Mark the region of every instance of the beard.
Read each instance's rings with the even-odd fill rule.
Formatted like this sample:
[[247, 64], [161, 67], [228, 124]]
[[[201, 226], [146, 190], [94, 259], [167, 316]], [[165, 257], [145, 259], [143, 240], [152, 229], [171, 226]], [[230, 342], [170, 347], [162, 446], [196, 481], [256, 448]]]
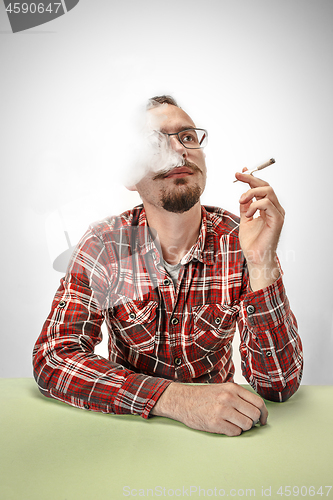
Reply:
[[199, 201], [201, 194], [201, 189], [198, 184], [192, 187], [186, 186], [187, 180], [183, 178], [178, 178], [180, 179], [175, 179], [175, 185], [184, 185], [184, 189], [179, 189], [178, 191], [168, 192], [165, 190], [163, 190], [161, 199], [162, 207], [166, 210], [170, 212], [177, 213], [183, 213], [189, 210]]
[[[191, 209], [199, 200], [202, 193], [202, 190], [198, 184], [191, 187], [187, 185], [189, 180], [181, 177], [174, 179], [174, 186], [185, 186], [182, 188], [177, 188], [171, 191], [167, 191], [164, 187], [162, 190], [161, 203], [162, 208], [170, 212], [177, 213], [183, 213]], [[188, 161], [189, 160], [184, 160], [181, 166], [188, 166], [192, 171], [194, 173], [199, 172], [202, 176], [202, 172], [196, 164]], [[170, 169], [160, 172], [153, 177], [153, 180], [162, 179], [168, 175]]]

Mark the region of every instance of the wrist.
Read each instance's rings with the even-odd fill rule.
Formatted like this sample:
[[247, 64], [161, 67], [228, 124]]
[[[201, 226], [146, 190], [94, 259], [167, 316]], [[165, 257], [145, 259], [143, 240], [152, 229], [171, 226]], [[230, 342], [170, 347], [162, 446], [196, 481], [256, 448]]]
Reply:
[[172, 382], [165, 390], [157, 401], [150, 413], [154, 416], [159, 416], [166, 417], [177, 420], [182, 421], [183, 417], [188, 413], [188, 406], [191, 394], [194, 388], [186, 384]]
[[174, 398], [174, 394], [177, 389], [173, 388], [176, 385], [173, 381], [164, 391], [159, 398], [152, 409], [150, 413], [155, 416], [171, 417], [171, 408], [176, 406], [173, 403]]
[[276, 261], [274, 262], [265, 263], [258, 265], [259, 264], [248, 263], [247, 265], [249, 274], [249, 278], [250, 284], [252, 291], [257, 291], [261, 289], [265, 288], [273, 284], [280, 276], [280, 271], [279, 267]]

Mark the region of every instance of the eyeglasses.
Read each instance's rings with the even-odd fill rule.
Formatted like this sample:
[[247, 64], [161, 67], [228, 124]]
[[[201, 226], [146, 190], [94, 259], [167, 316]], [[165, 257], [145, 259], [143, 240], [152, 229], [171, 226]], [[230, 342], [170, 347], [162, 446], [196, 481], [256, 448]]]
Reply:
[[195, 128], [190, 128], [181, 131], [177, 133], [173, 133], [169, 134], [163, 132], [164, 135], [170, 136], [177, 135], [179, 141], [185, 148], [190, 149], [198, 149], [203, 148], [207, 145], [208, 141], [208, 134], [207, 130], [203, 129]]

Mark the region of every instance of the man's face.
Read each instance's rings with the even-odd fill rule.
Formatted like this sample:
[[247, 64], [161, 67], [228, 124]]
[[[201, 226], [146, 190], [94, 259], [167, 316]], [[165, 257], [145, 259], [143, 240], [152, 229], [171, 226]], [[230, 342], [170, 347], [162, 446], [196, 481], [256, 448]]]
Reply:
[[[170, 147], [180, 155], [183, 159], [184, 164], [169, 171], [160, 173], [150, 172], [141, 180], [135, 186], [145, 204], [150, 204], [156, 207], [163, 208], [168, 211], [178, 213], [182, 213], [188, 210], [198, 203], [201, 195], [204, 190], [206, 181], [206, 173], [205, 156], [202, 149], [187, 149], [180, 143], [177, 136], [170, 136]], [[152, 121], [159, 124], [159, 130], [162, 132], [172, 134], [187, 128], [195, 127], [194, 123], [188, 115], [178, 107], [171, 105], [163, 105], [152, 109], [146, 112], [151, 114]]]

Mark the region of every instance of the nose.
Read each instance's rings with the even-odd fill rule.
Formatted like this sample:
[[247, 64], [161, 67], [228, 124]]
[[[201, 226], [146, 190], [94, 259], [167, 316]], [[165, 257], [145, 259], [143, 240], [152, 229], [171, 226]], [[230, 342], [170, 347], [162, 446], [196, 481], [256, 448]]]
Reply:
[[170, 143], [171, 148], [179, 154], [185, 158], [188, 156], [188, 149], [182, 144], [177, 136], [178, 135], [173, 135], [169, 137]]

